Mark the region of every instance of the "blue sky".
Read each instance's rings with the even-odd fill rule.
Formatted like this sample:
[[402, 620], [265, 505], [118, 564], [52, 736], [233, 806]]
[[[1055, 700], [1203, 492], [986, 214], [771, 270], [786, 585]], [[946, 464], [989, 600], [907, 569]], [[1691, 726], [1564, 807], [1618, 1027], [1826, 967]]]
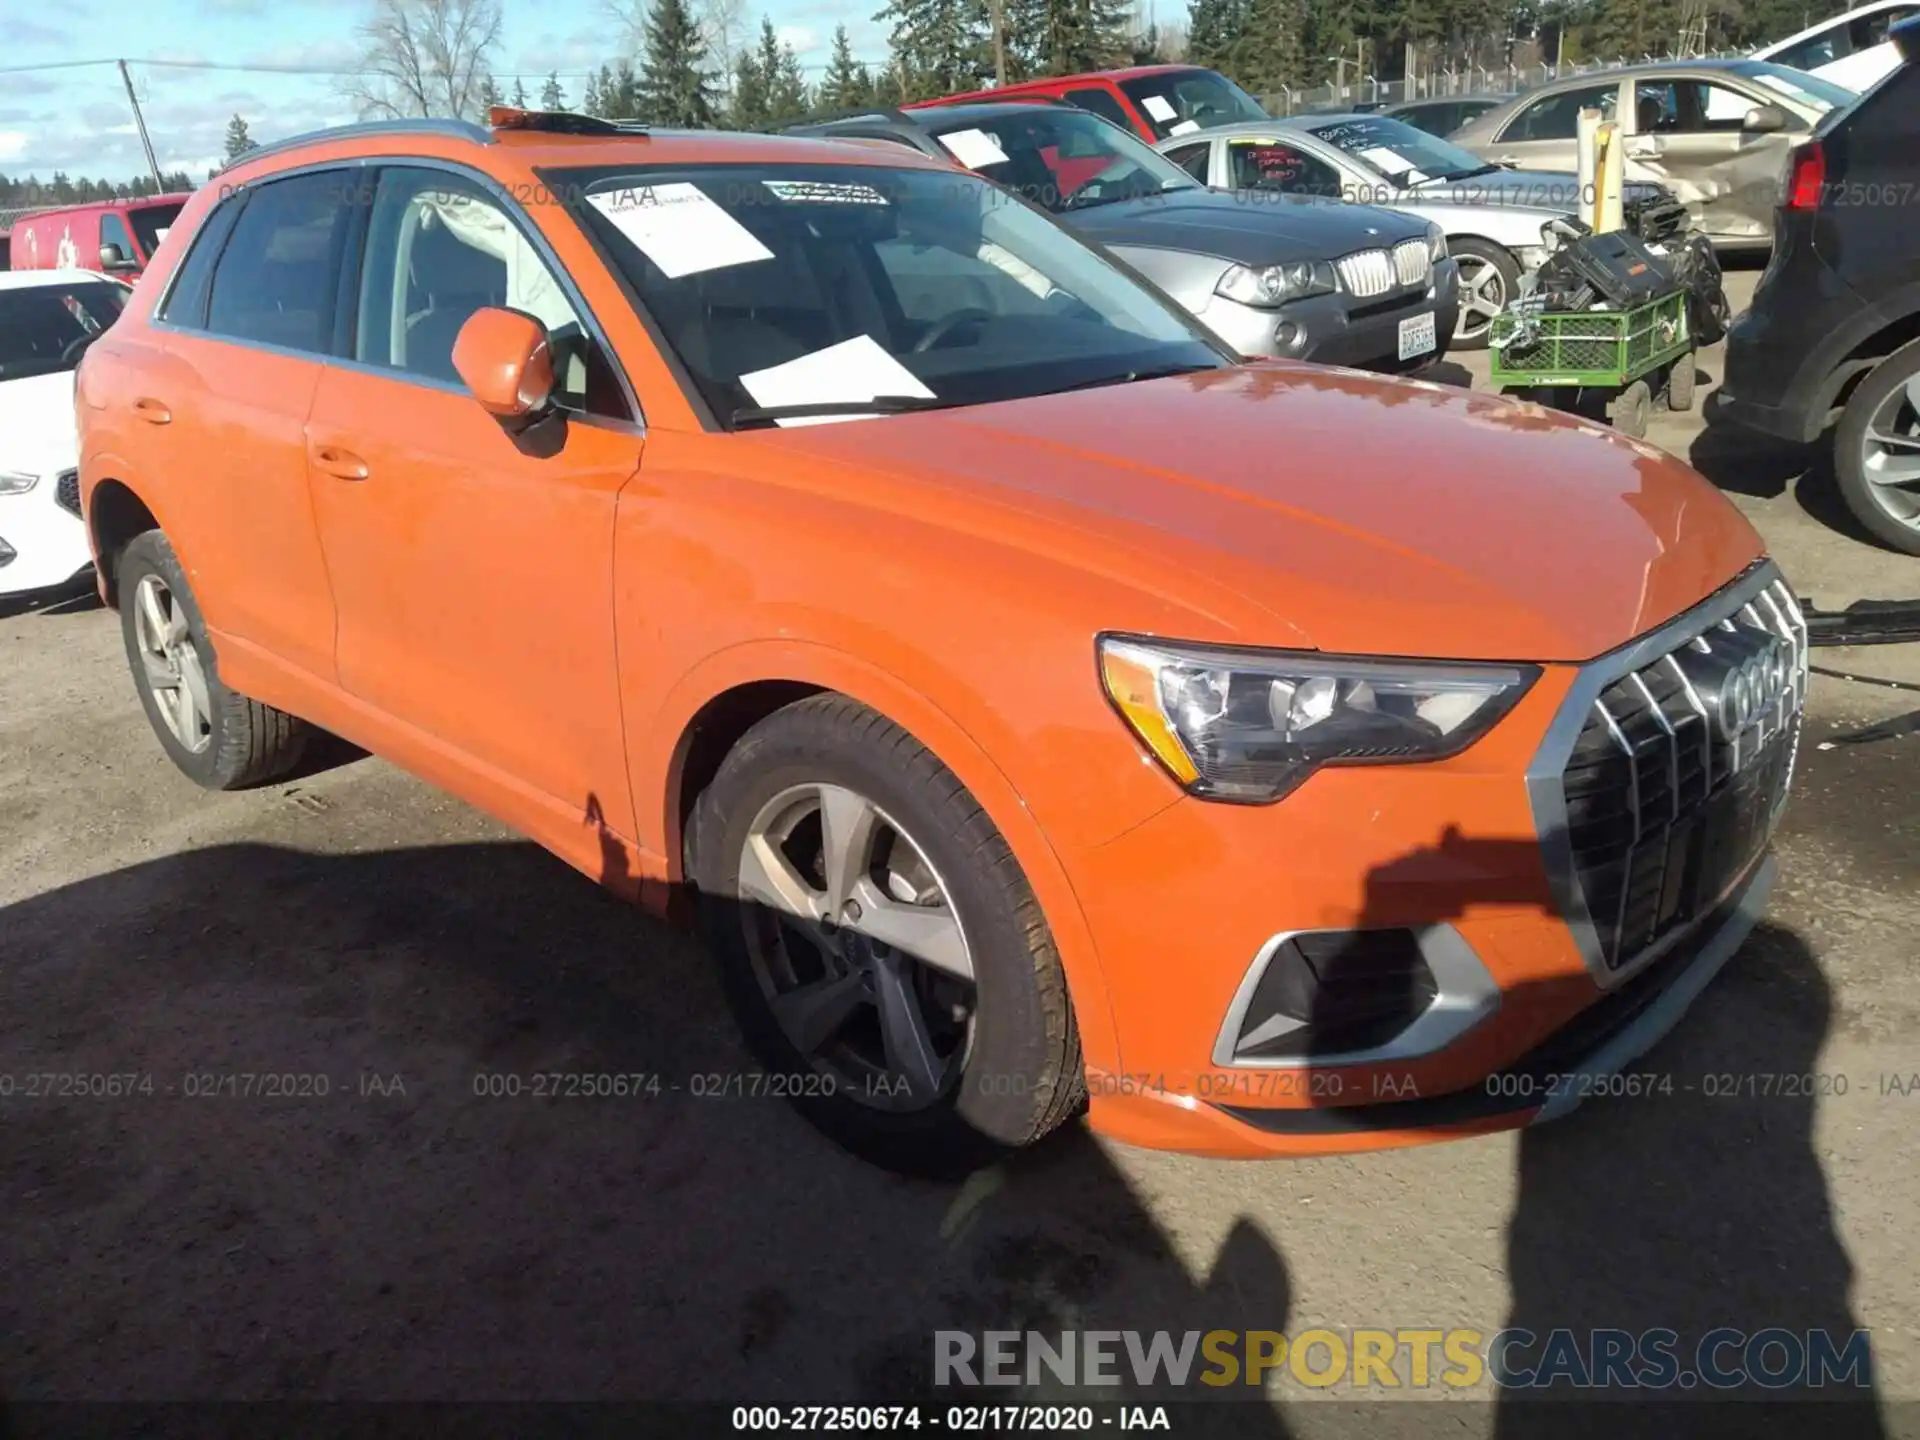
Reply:
[[[122, 57], [128, 59], [161, 166], [203, 176], [221, 155], [227, 121], [238, 112], [261, 141], [355, 118], [338, 80], [322, 76], [163, 66], [142, 60], [317, 69], [352, 67], [357, 58], [356, 29], [366, 9], [358, 0], [69, 0], [35, 7], [30, 0], [0, 0], [0, 69]], [[55, 170], [118, 181], [146, 168], [118, 70], [110, 65], [0, 73], [0, 175], [48, 179]], [[623, 29], [608, 0], [503, 0], [504, 31], [493, 69], [503, 76], [524, 72], [530, 93], [555, 68], [576, 103], [586, 69], [618, 54]], [[835, 24], [847, 23], [857, 57], [874, 58], [884, 53], [884, 34], [868, 18], [883, 0], [836, 4], [831, 0], [744, 0], [741, 29], [756, 33], [764, 12], [818, 74]]]

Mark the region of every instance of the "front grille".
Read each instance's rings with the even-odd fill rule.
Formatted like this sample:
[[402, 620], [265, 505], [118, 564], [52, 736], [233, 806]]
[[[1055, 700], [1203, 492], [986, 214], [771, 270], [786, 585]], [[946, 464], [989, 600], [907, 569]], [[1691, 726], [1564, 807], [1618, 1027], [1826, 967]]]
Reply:
[[65, 470], [58, 475], [55, 496], [56, 503], [77, 517], [82, 514], [78, 470]]
[[1414, 240], [1400, 243], [1392, 254], [1400, 286], [1427, 285], [1431, 262], [1429, 249], [1426, 240]]
[[1772, 577], [1734, 606], [1713, 606], [1719, 617], [1681, 628], [1672, 645], [1605, 683], [1589, 706], [1561, 778], [1573, 879], [1605, 970], [1618, 973], [1633, 969], [1719, 905], [1763, 851], [1785, 798], [1796, 755], [1807, 684], [1806, 627], [1786, 582]]
[[1385, 293], [1395, 285], [1395, 274], [1392, 261], [1385, 249], [1372, 249], [1354, 253], [1337, 260], [1337, 267], [1342, 283], [1349, 293], [1358, 298], [1371, 298]]

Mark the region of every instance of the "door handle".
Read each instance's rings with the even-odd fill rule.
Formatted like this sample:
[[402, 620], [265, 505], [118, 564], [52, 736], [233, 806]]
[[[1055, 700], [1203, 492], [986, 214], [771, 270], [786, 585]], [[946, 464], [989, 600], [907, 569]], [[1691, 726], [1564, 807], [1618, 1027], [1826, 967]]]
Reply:
[[315, 449], [313, 456], [313, 463], [317, 469], [336, 478], [351, 481], [362, 481], [369, 477], [370, 471], [365, 461], [351, 452], [332, 446], [322, 446]]
[[169, 424], [172, 418], [170, 408], [160, 401], [150, 397], [140, 397], [133, 402], [132, 409], [137, 417], [151, 424], [162, 425]]

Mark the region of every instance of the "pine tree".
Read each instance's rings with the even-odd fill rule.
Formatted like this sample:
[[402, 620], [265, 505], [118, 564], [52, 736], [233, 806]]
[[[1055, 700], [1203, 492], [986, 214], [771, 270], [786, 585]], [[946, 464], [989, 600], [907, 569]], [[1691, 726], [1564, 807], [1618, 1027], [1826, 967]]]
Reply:
[[1044, 66], [1048, 74], [1065, 75], [1106, 68], [1115, 64], [1128, 52], [1126, 33], [1131, 14], [1125, 0], [1048, 0], [1044, 48]]
[[1191, 12], [1186, 58], [1194, 64], [1232, 75], [1234, 51], [1246, 33], [1247, 0], [1194, 0]]
[[808, 108], [807, 89], [797, 56], [790, 45], [781, 44], [770, 18], [763, 17], [759, 41], [754, 57], [754, 64], [765, 93], [766, 123], [763, 128], [776, 128], [793, 123], [806, 115]]
[[541, 105], [544, 110], [551, 111], [565, 110], [566, 100], [564, 89], [558, 79], [557, 71], [550, 73], [542, 88], [541, 95]]
[[247, 123], [241, 115], [235, 114], [229, 122], [225, 136], [225, 161], [230, 164], [249, 151], [257, 147], [257, 143], [251, 138]]
[[481, 88], [480, 103], [483, 111], [505, 104], [505, 99], [494, 77], [489, 73], [484, 77]]
[[623, 58], [618, 62], [608, 82], [603, 84], [602, 99], [605, 117], [611, 119], [638, 119], [651, 118], [644, 115], [640, 80], [629, 60]]
[[908, 93], [895, 99], [928, 98], [976, 88], [991, 74], [991, 41], [986, 0], [891, 0], [873, 19], [888, 24], [895, 85]]
[[527, 109], [529, 104], [528, 96], [521, 78], [516, 75], [512, 95], [511, 104], [516, 108]]
[[829, 113], [853, 110], [871, 102], [872, 80], [852, 57], [849, 37], [845, 24], [840, 24], [834, 31], [828, 66], [818, 90], [819, 109]]
[[604, 68], [599, 72], [589, 72], [585, 84], [582, 101], [582, 112], [588, 116], [603, 117], [606, 113], [602, 98], [602, 77], [607, 73]]
[[655, 0], [647, 18], [646, 55], [638, 86], [641, 114], [653, 125], [677, 128], [710, 128], [715, 122], [711, 77], [704, 67], [708, 52], [698, 24], [686, 0]]
[[751, 48], [742, 48], [735, 61], [727, 118], [729, 128], [745, 131], [759, 131], [767, 129], [769, 125], [768, 87], [756, 51]]

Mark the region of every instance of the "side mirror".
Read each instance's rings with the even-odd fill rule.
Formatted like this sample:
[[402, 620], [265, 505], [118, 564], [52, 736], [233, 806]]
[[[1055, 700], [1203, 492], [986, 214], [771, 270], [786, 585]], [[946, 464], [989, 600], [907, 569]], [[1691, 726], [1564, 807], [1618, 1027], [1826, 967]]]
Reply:
[[1781, 106], [1771, 103], [1766, 103], [1749, 110], [1744, 117], [1742, 127], [1746, 132], [1761, 133], [1773, 133], [1789, 128], [1792, 118]]
[[127, 268], [132, 264], [119, 245], [112, 243], [105, 243], [99, 247], [99, 260], [102, 268], [108, 271]]
[[519, 311], [487, 306], [473, 313], [460, 329], [452, 351], [453, 366], [481, 406], [510, 430], [522, 429], [544, 417], [551, 407], [555, 381], [548, 334], [542, 323]]

